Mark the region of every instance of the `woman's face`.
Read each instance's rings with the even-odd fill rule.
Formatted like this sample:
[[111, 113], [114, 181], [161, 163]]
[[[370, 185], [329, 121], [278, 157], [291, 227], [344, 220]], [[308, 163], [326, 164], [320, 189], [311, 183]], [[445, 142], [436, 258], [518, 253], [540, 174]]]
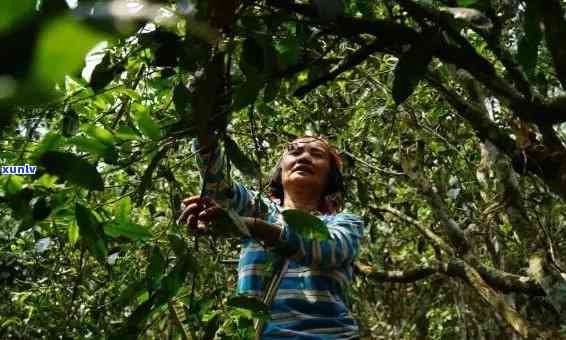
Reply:
[[285, 153], [281, 162], [281, 166], [282, 184], [285, 192], [293, 186], [308, 188], [312, 191], [321, 195], [324, 191], [330, 170], [330, 155], [324, 143], [314, 138], [304, 138], [293, 141], [289, 144], [287, 152]]

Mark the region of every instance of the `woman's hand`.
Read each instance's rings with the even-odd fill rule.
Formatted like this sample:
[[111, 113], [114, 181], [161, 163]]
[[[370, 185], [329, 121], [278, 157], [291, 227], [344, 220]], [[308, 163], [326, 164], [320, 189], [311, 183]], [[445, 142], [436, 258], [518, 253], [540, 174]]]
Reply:
[[207, 197], [193, 196], [183, 200], [183, 206], [185, 207], [177, 220], [177, 224], [184, 224], [188, 225], [190, 231], [197, 233], [205, 233], [208, 228], [208, 224], [216, 218], [220, 217], [224, 210], [213, 200]]
[[213, 200], [207, 197], [193, 196], [183, 200], [183, 211], [177, 220], [177, 224], [185, 224], [189, 227], [189, 231], [194, 233], [201, 234], [210, 233], [219, 236], [241, 236], [250, 237], [253, 229], [255, 235], [261, 240], [270, 243], [274, 243], [280, 239], [281, 229], [279, 226], [275, 226], [256, 218], [239, 216], [232, 211], [222, 208]]
[[189, 231], [199, 234], [212, 234], [218, 236], [250, 236], [249, 231], [243, 219], [232, 211], [225, 209], [220, 206], [213, 200], [207, 197], [194, 196], [182, 200], [185, 207], [177, 220], [177, 224], [185, 224], [189, 227]]

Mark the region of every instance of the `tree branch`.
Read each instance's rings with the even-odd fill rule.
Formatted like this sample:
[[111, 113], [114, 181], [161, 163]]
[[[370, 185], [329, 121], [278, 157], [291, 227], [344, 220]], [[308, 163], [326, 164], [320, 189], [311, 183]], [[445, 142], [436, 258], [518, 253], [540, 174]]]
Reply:
[[436, 187], [430, 185], [423, 180], [419, 180], [419, 188], [422, 194], [424, 194], [426, 198], [429, 202], [437, 216], [441, 221], [446, 234], [451, 242], [457, 249], [459, 254], [465, 254], [470, 248], [469, 242], [467, 241], [466, 236], [463, 230], [449, 214], [446, 206], [437, 191]]
[[335, 79], [339, 75], [345, 71], [355, 67], [366, 60], [367, 57], [374, 53], [383, 49], [382, 43], [377, 38], [374, 42], [361, 48], [346, 58], [342, 63], [329, 73], [299, 88], [294, 92], [294, 96], [299, 97], [303, 97], [307, 93], [317, 87]]
[[[464, 262], [459, 259], [453, 259], [445, 264], [438, 264], [431, 266], [423, 266], [407, 271], [402, 271], [380, 272], [374, 269], [368, 271], [370, 267], [361, 265], [356, 268], [365, 274], [374, 273], [377, 281], [384, 282], [402, 282], [406, 283], [420, 280], [437, 273], [441, 273], [449, 276], [458, 277], [465, 279], [466, 275]], [[474, 263], [474, 267], [485, 281], [491, 287], [506, 293], [511, 292], [518, 292], [530, 295], [536, 295], [541, 296], [545, 295], [543, 288], [533, 279], [527, 276], [521, 276], [509, 273], [493, 268], [485, 266], [474, 259], [468, 256], [469, 260]], [[447, 253], [451, 255], [455, 253], [448, 244], [428, 228], [416, 220], [391, 207], [385, 207], [376, 208], [374, 207], [369, 207], [370, 212], [377, 213], [388, 212], [403, 221], [413, 225], [428, 238]]]
[[[523, 279], [517, 276], [499, 271], [495, 269], [485, 267], [478, 262], [472, 255], [465, 257], [467, 261], [457, 258], [453, 258], [446, 264], [437, 266], [437, 272], [443, 273], [447, 275], [459, 277], [469, 284], [483, 300], [494, 308], [519, 335], [526, 337], [532, 331], [538, 334], [538, 330], [531, 328], [527, 322], [521, 317], [519, 313], [504, 300], [503, 296], [494, 290], [494, 287], [502, 287], [506, 290], [513, 286], [516, 290], [519, 287], [524, 288], [523, 283], [531, 278]], [[436, 195], [433, 191], [431, 203], [443, 221], [452, 242], [461, 249], [459, 253], [465, 253], [468, 246], [466, 240], [454, 235], [456, 231], [452, 228], [458, 228], [460, 232], [464, 233], [455, 222], [447, 216], [446, 208], [442, 202], [436, 202], [440, 197], [433, 197]], [[407, 272], [384, 272], [377, 276], [376, 279], [386, 280], [387, 279], [396, 282], [411, 282], [434, 274], [434, 268], [422, 267], [415, 270]], [[420, 224], [414, 220], [409, 218], [413, 224], [418, 225]], [[513, 281], [516, 285], [512, 284], [508, 284]], [[483, 270], [479, 270], [476, 268], [482, 268]]]
[[[543, 104], [532, 102], [505, 80], [498, 76], [496, 71], [492, 64], [475, 50], [465, 38], [460, 35], [447, 37], [445, 33], [432, 31], [427, 33], [420, 33], [405, 25], [389, 20], [370, 20], [348, 17], [339, 17], [333, 22], [318, 21], [319, 25], [324, 26], [331, 32], [340, 36], [349, 37], [361, 34], [370, 34], [380, 39], [383, 50], [389, 49], [389, 53], [399, 56], [399, 47], [407, 44], [411, 45], [419, 41], [430, 41], [433, 46], [433, 55], [446, 62], [452, 64], [469, 72], [484, 85], [505, 101], [516, 115], [525, 121], [548, 124], [556, 124], [566, 121], [566, 105], [558, 104], [554, 102]], [[317, 20], [317, 14], [313, 7], [305, 4], [298, 4], [291, 0], [271, 0], [267, 3], [273, 7], [296, 13]], [[564, 73], [566, 73], [566, 57], [560, 59], [560, 67], [564, 64]], [[551, 32], [563, 32], [557, 28], [554, 28]], [[562, 36], [557, 33], [553, 37], [557, 39]], [[514, 79], [520, 83], [522, 79]], [[556, 48], [557, 53], [562, 49]]]
[[[464, 262], [460, 260], [452, 260], [445, 263], [435, 263], [431, 265], [424, 265], [408, 270], [403, 270], [381, 271], [374, 267], [362, 264], [358, 262], [354, 264], [356, 272], [376, 281], [381, 282], [412, 283], [429, 277], [436, 274], [443, 274], [452, 277], [458, 277], [468, 282], [465, 273], [465, 269]], [[493, 288], [504, 293], [522, 293], [531, 296], [546, 296], [543, 288], [533, 279], [527, 276], [522, 276], [505, 272], [486, 266], [480, 265], [477, 269], [477, 271], [485, 282]]]
[[515, 332], [525, 338], [530, 334], [537, 333], [537, 330], [531, 327], [527, 321], [523, 319], [519, 313], [507, 302], [501, 294], [497, 292], [490, 286], [484, 280], [479, 272], [472, 266], [461, 260], [457, 260], [463, 267], [463, 279], [473, 287], [478, 295], [487, 303], [493, 307], [498, 313], [512, 328]]
[[541, 104], [533, 95], [532, 90], [523, 72], [510, 54], [502, 48], [496, 36], [480, 30], [476, 30], [486, 41], [489, 47], [504, 65], [507, 73], [516, 85], [518, 90], [505, 80], [498, 76], [492, 63], [478, 53], [468, 40], [452, 27], [450, 23], [440, 11], [427, 7], [410, 0], [399, 0], [400, 4], [428, 30], [435, 31], [439, 28], [426, 26], [425, 18], [429, 20], [447, 33], [439, 34], [437, 39], [431, 39], [432, 42], [437, 44], [435, 48], [435, 55], [444, 61], [454, 65], [467, 71], [480, 82], [507, 102], [517, 116], [526, 121], [547, 124], [556, 124], [566, 120], [566, 109], [561, 105]]
[[[452, 22], [442, 12], [432, 8], [410, 0], [399, 0], [400, 5], [407, 10], [411, 15], [419, 20], [422, 26], [426, 27], [425, 19], [432, 21], [436, 25], [446, 31], [449, 36], [462, 46], [466, 53], [479, 61], [482, 57], [476, 53], [475, 49], [470, 43], [458, 30], [454, 29]], [[521, 70], [519, 66], [514, 60], [510, 53], [501, 47], [498, 39], [499, 35], [492, 34], [488, 31], [475, 28], [474, 31], [485, 39], [489, 47], [501, 62], [505, 65], [507, 74], [510, 75], [513, 81], [524, 96], [530, 101], [532, 97], [532, 92], [528, 82]], [[495, 69], [483, 65], [482, 68], [491, 73], [495, 74]], [[512, 94], [517, 97], [517, 92]]]
[[[456, 109], [458, 113], [471, 124], [481, 140], [488, 140], [496, 146], [502, 152], [514, 160], [514, 167], [518, 173], [524, 174], [523, 168], [527, 170], [541, 178], [552, 191], [566, 198], [566, 176], [562, 176], [566, 168], [566, 151], [557, 145], [546, 146], [548, 145], [535, 144], [522, 150], [518, 148], [514, 140], [505, 132], [487, 117], [480, 107], [466, 100], [445, 85], [437, 74], [429, 72], [427, 75], [427, 79], [432, 86], [436, 88], [451, 105]], [[547, 139], [550, 131], [544, 130]]]
[[453, 256], [454, 252], [452, 247], [448, 244], [440, 237], [427, 227], [422, 224], [418, 221], [406, 215], [398, 210], [388, 206], [378, 208], [372, 207], [367, 208], [373, 213], [378, 213], [387, 212], [393, 215], [399, 219], [403, 221], [411, 224], [417, 228], [419, 232], [420, 232], [448, 254]]
[[428, 266], [422, 266], [409, 270], [402, 270], [380, 271], [372, 267], [356, 262], [355, 267], [356, 273], [364, 275], [366, 277], [378, 282], [408, 283], [412, 283], [429, 277], [432, 275], [440, 273], [439, 268]]
[[[384, 45], [394, 44], [396, 45], [411, 44], [417, 41], [421, 38], [419, 33], [408, 27], [390, 20], [380, 20], [382, 19], [371, 20], [340, 16], [333, 22], [320, 21], [321, 25], [332, 23], [327, 28], [331, 31], [341, 36], [349, 36], [362, 34], [364, 33], [373, 35], [381, 39]], [[268, 0], [268, 5], [291, 12], [293, 12], [317, 20], [318, 16], [313, 6], [296, 3], [292, 0]]]
[[[493, 52], [505, 67], [505, 71], [515, 84], [517, 88], [529, 101], [533, 99], [533, 91], [527, 79], [520, 66], [509, 52], [501, 46], [501, 43], [494, 35], [482, 34], [492, 52]], [[482, 32], [475, 31], [480, 35]]]
[[566, 22], [564, 19], [564, 12], [562, 8], [561, 1], [557, 0], [547, 0], [540, 6], [542, 13], [546, 42], [551, 53], [557, 76], [562, 85], [563, 89], [566, 89], [566, 47], [564, 44], [564, 39], [566, 36]]
[[451, 105], [456, 109], [458, 114], [468, 121], [472, 126], [481, 140], [488, 140], [498, 147], [497, 148], [509, 156], [516, 155], [519, 151], [514, 140], [510, 138], [508, 134], [491, 121], [484, 113], [482, 108], [466, 100], [445, 85], [437, 74], [428, 72], [427, 79], [432, 86], [436, 88]]

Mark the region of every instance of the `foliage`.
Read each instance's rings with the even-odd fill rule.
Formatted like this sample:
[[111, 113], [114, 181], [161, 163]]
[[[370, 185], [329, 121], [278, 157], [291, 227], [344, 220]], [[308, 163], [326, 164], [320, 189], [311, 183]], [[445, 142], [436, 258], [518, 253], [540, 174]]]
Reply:
[[[509, 337], [558, 338], [565, 336], [566, 177], [565, 118], [566, 59], [564, 5], [559, 1], [484, 0], [434, 1], [312, 0], [217, 1], [163, 0], [142, 3], [143, 10], [132, 12], [120, 1], [104, 3], [82, 0], [71, 10], [65, 1], [1, 1], [0, 5], [0, 40], [5, 48], [0, 53], [0, 166], [29, 164], [39, 168], [33, 176], [0, 175], [0, 298], [0, 338], [83, 338], [161, 337], [250, 339], [253, 318], [266, 317], [266, 308], [250, 297], [234, 296], [238, 239], [193, 236], [176, 223], [182, 198], [202, 191], [190, 140], [214, 131], [220, 136], [237, 180], [260, 191], [285, 142], [306, 133], [326, 135], [343, 153], [347, 209], [364, 217], [367, 237], [361, 247], [356, 277], [349, 293], [352, 310], [360, 322], [364, 338], [391, 339], [505, 338]], [[300, 231], [307, 217], [288, 211]], [[322, 222], [313, 237], [328, 237]]]
[[310, 239], [327, 240], [331, 237], [325, 223], [317, 217], [297, 209], [287, 209], [282, 212], [283, 219], [297, 234]]

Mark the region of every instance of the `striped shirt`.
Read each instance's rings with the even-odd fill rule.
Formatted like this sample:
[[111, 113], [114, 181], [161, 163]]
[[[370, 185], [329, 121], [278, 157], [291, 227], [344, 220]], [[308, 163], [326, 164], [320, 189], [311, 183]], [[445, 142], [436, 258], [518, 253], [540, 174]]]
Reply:
[[[353, 261], [358, 251], [358, 245], [363, 233], [363, 223], [358, 216], [347, 213], [330, 214], [319, 217], [326, 223], [331, 237], [327, 240], [315, 240], [304, 238], [296, 233], [286, 225], [280, 212], [284, 209], [275, 202], [262, 197], [258, 199], [257, 194], [234, 182], [226, 174], [224, 155], [219, 147], [207, 154], [199, 157], [198, 162], [201, 174], [205, 182], [205, 195], [214, 199], [221, 206], [232, 209], [242, 216], [260, 216], [270, 223], [283, 226], [282, 241], [273, 249], [267, 249], [253, 239], [243, 239], [238, 268], [238, 293], [262, 297], [275, 269], [281, 267], [284, 260], [288, 260], [288, 265], [283, 275], [273, 303], [271, 307], [271, 317], [264, 328], [261, 339], [359, 339], [359, 327], [347, 309], [345, 292], [352, 279]], [[198, 145], [194, 143], [193, 148], [198, 150]]]

